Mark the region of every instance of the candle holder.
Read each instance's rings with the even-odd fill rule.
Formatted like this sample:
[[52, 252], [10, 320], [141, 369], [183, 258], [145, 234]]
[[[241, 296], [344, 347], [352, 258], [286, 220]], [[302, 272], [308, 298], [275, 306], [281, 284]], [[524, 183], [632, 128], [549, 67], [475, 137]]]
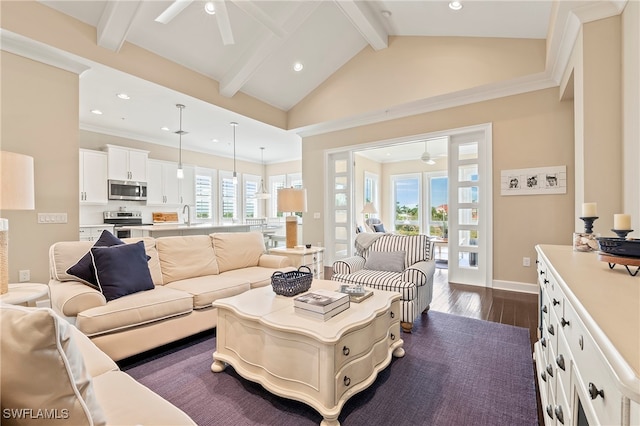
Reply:
[[599, 217], [580, 217], [580, 219], [584, 221], [585, 225], [585, 233], [590, 235], [593, 231], [593, 222]]
[[626, 238], [627, 234], [631, 232], [633, 232], [633, 230], [622, 230], [610, 229], [620, 238]]

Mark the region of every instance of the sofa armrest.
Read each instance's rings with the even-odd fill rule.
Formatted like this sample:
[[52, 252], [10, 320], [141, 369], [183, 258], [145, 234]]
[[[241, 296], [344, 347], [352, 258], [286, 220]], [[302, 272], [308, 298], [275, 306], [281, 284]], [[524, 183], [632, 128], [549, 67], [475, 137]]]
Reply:
[[91, 377], [95, 377], [110, 371], [118, 371], [119, 368], [115, 362], [101, 350], [85, 335], [74, 326], [70, 326], [70, 330], [74, 340], [82, 355], [83, 360], [88, 372]]
[[435, 273], [435, 260], [429, 260], [427, 261], [421, 261], [414, 264], [405, 269], [401, 277], [402, 281], [415, 283], [418, 286], [427, 284], [431, 280]]
[[352, 257], [341, 259], [334, 262], [332, 267], [333, 273], [338, 274], [350, 274], [358, 271], [363, 269], [366, 262], [365, 258], [358, 256], [352, 256]]
[[51, 279], [49, 282], [50, 296], [52, 309], [59, 314], [69, 317], [76, 317], [79, 313], [91, 308], [106, 305], [106, 300], [102, 293], [84, 284], [77, 281], [66, 281], [62, 282], [57, 280]]
[[262, 254], [259, 259], [258, 266], [263, 267], [276, 269], [285, 267], [290, 266], [290, 261], [288, 257], [284, 256], [267, 254]]

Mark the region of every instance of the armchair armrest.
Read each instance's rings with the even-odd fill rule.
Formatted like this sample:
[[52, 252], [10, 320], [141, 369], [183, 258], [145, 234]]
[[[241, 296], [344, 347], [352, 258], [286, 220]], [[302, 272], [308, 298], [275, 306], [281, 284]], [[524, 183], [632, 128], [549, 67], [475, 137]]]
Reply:
[[288, 257], [284, 256], [267, 254], [262, 254], [259, 259], [258, 266], [263, 267], [272, 268], [276, 269], [285, 267], [290, 266], [290, 261]]
[[402, 276], [402, 280], [406, 282], [410, 282], [414, 283], [418, 286], [424, 285], [428, 283], [430, 279], [434, 276], [435, 272], [435, 260], [429, 260], [427, 261], [421, 261], [414, 264], [410, 266], [403, 272]]
[[106, 300], [101, 292], [77, 281], [66, 281], [62, 282], [51, 278], [49, 282], [51, 305], [54, 311], [64, 316], [71, 317], [75, 317], [79, 313], [91, 308], [106, 305]]
[[363, 269], [366, 261], [363, 257], [359, 256], [354, 256], [347, 258], [338, 260], [334, 262], [332, 267], [333, 273], [340, 274], [350, 274], [358, 271]]

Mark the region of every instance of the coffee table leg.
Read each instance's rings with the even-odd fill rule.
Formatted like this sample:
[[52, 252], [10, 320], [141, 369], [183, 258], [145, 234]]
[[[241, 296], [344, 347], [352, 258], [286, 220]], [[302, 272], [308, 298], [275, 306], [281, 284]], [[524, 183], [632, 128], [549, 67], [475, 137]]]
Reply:
[[325, 418], [321, 421], [320, 426], [340, 426], [340, 422], [336, 419], [338, 418], [333, 419], [329, 419]]
[[218, 373], [224, 371], [226, 367], [226, 363], [223, 362], [215, 359], [215, 353], [211, 356], [213, 356], [213, 360], [214, 360], [211, 366], [211, 371], [215, 373]]
[[393, 352], [393, 356], [397, 357], [398, 358], [402, 357], [405, 355], [405, 351], [403, 347], [399, 346], [401, 347], [397, 347]]

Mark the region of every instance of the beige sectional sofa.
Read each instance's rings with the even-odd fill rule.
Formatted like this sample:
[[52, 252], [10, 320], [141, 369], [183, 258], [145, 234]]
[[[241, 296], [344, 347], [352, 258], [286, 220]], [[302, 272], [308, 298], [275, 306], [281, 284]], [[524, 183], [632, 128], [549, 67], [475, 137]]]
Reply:
[[3, 411], [2, 424], [13, 425], [90, 425], [94, 426], [111, 425], [196, 425], [188, 415], [120, 370], [114, 361], [96, 347], [85, 335], [48, 308], [30, 308], [0, 304], [0, 370], [1, 404]]
[[50, 296], [53, 310], [71, 322], [109, 356], [116, 361], [217, 326], [217, 314], [211, 303], [217, 299], [232, 296], [253, 288], [270, 285], [273, 272], [293, 270], [286, 257], [266, 254], [263, 236], [260, 232], [243, 233], [217, 233], [206, 235], [124, 239], [125, 244], [143, 241], [153, 286], [151, 290], [137, 292], [108, 301], [101, 292], [81, 282], [66, 271], [92, 249], [93, 242], [78, 241], [54, 243], [50, 249]]

